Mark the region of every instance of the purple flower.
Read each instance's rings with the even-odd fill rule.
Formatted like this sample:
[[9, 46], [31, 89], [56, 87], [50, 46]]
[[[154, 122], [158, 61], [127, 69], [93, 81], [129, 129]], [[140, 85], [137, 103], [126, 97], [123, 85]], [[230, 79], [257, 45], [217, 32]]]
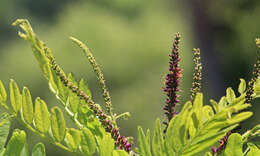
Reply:
[[[179, 54], [179, 49], [180, 35], [181, 34], [177, 33], [174, 38], [172, 51], [170, 55], [169, 54], [170, 59], [169, 64], [169, 73], [166, 75], [165, 80], [165, 86], [163, 89], [167, 96], [166, 103], [165, 101], [166, 104], [163, 109], [168, 120], [169, 121], [174, 117], [176, 113], [175, 111], [175, 107], [177, 103], [179, 103], [178, 97], [181, 96], [176, 93], [180, 91], [179, 86], [180, 80], [179, 80], [182, 76], [182, 70], [179, 66], [180, 57]], [[164, 123], [166, 126], [165, 132], [166, 131], [168, 123], [169, 122], [165, 122]]]

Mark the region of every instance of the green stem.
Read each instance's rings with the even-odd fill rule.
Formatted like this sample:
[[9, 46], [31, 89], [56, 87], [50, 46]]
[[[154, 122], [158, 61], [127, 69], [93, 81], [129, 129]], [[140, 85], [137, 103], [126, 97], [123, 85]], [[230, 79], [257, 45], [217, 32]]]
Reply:
[[70, 149], [60, 143], [53, 141], [55, 140], [50, 139], [45, 135], [42, 133], [41, 133], [28, 124], [26, 123], [21, 119], [16, 116], [15, 115], [15, 119], [20, 122], [24, 126], [31, 131], [39, 136], [43, 139], [46, 140], [52, 144], [55, 145], [60, 148], [64, 150], [69, 152], [77, 154], [74, 152]]

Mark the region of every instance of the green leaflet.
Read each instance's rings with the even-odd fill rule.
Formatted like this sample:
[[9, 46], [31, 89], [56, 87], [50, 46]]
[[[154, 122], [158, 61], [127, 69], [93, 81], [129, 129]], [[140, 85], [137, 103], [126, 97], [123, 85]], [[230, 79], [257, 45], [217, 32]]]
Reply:
[[0, 117], [0, 148], [1, 150], [4, 146], [9, 132], [10, 123], [9, 119], [10, 120], [7, 113], [2, 113]]
[[232, 88], [230, 86], [228, 89], [227, 87], [226, 94], [227, 102], [230, 103], [232, 103], [235, 99], [236, 97], [234, 92]]
[[227, 144], [224, 152], [224, 156], [243, 156], [242, 146], [243, 146], [242, 136], [241, 135], [237, 133], [234, 133], [229, 136]]
[[227, 132], [235, 128], [238, 125], [235, 125], [218, 132], [214, 131], [208, 131], [208, 133], [205, 133], [197, 136], [197, 139], [193, 139], [196, 141], [192, 141], [185, 149], [182, 153], [182, 156], [197, 156], [198, 153], [210, 147], [211, 146], [220, 139], [224, 136], [225, 136]]
[[229, 124], [233, 124], [238, 123], [247, 119], [253, 115], [253, 113], [251, 112], [244, 112], [234, 115], [234, 117], [233, 117], [229, 120], [227, 120], [228, 125]]
[[33, 107], [31, 95], [29, 90], [27, 90], [29, 89], [25, 87], [23, 88], [22, 97], [22, 114], [23, 118], [26, 123], [31, 124], [33, 120]]
[[66, 129], [66, 125], [64, 117], [62, 111], [57, 107], [53, 107], [51, 110], [51, 128], [54, 139], [58, 142], [64, 141], [63, 140], [65, 136]]
[[17, 84], [14, 80], [11, 79], [9, 84], [10, 90], [10, 98], [11, 104], [13, 108], [13, 110], [17, 113], [20, 109], [22, 104], [22, 100], [21, 96], [20, 91]]
[[5, 154], [6, 149], [5, 148], [1, 148], [3, 149], [0, 149], [0, 156], [4, 156]]
[[[78, 94], [73, 93], [70, 89], [69, 92], [69, 97], [68, 101], [69, 99], [69, 104], [70, 110], [74, 113], [78, 112], [78, 108], [80, 100], [80, 98], [76, 95]], [[74, 84], [74, 85], [78, 85], [76, 80], [73, 74], [71, 73], [69, 73], [68, 76], [68, 80]]]
[[203, 94], [201, 93], [197, 93], [194, 100], [193, 105], [193, 109], [195, 113], [198, 120], [198, 124], [197, 127], [200, 127], [202, 123], [202, 115], [203, 99]]
[[217, 114], [220, 110], [219, 111], [219, 106], [217, 102], [215, 100], [211, 99], [210, 98], [210, 102], [214, 109]]
[[[166, 140], [165, 138], [167, 150], [172, 151], [172, 150], [177, 154], [180, 152], [183, 147], [187, 142], [188, 139], [187, 136], [189, 126], [188, 123], [190, 116], [192, 112], [191, 107], [192, 109], [192, 105], [190, 101], [188, 101], [183, 107], [180, 113], [173, 118], [170, 122], [166, 133]], [[194, 101], [196, 101], [197, 95]]]
[[239, 88], [238, 86], [238, 91], [240, 94], [241, 95], [245, 92], [246, 88], [246, 81], [245, 80], [241, 78], [240, 81]]
[[85, 79], [83, 78], [82, 78], [79, 83], [79, 86], [80, 90], [81, 90], [91, 98], [92, 98], [92, 96], [91, 92], [88, 87]]
[[[82, 129], [81, 144], [81, 148], [82, 152], [86, 155], [93, 155], [95, 153], [96, 149], [96, 145], [95, 138], [89, 129], [85, 128]], [[107, 153], [105, 152], [107, 151], [100, 151], [100, 155], [102, 156], [101, 152]], [[103, 148], [107, 148], [109, 147], [105, 147]], [[107, 154], [109, 155], [109, 151]]]
[[250, 130], [249, 130], [242, 135], [243, 137], [243, 141], [244, 143], [248, 141], [250, 139], [254, 137], [258, 137], [256, 136], [260, 137], [260, 124], [257, 125]]
[[38, 97], [37, 97], [35, 101], [35, 105], [34, 120], [35, 127], [41, 132], [44, 133], [48, 131], [50, 126], [50, 119], [48, 109], [46, 103]]
[[140, 154], [142, 156], [152, 156], [150, 148], [150, 141], [149, 137], [150, 139], [149, 130], [147, 135], [146, 133], [146, 137], [145, 135], [142, 128], [140, 127], [138, 127], [138, 139]]
[[26, 141], [26, 133], [24, 131], [16, 129], [13, 133], [12, 136], [7, 145], [5, 153], [5, 156], [28, 156], [27, 146]]
[[155, 121], [154, 136], [153, 134], [152, 146], [152, 150], [154, 155], [157, 156], [166, 156], [165, 153], [166, 151], [164, 143], [163, 133], [162, 132], [160, 119], [158, 119]]
[[3, 103], [5, 103], [7, 99], [7, 94], [3, 84], [1, 80], [0, 81], [0, 104]]
[[219, 107], [220, 111], [223, 109], [225, 108], [222, 108], [227, 106], [227, 102], [228, 102], [226, 97], [224, 96], [222, 97], [221, 98], [219, 102]]
[[114, 141], [109, 133], [105, 134], [100, 142], [98, 142], [98, 147], [100, 156], [113, 156], [112, 153], [113, 155], [114, 145]]
[[202, 119], [204, 123], [206, 121], [208, 120], [214, 116], [214, 113], [212, 109], [209, 105], [205, 105], [205, 107], [204, 105], [202, 111], [203, 113]]
[[81, 135], [82, 135], [81, 131], [78, 130], [73, 128], [68, 128], [66, 132], [65, 141], [69, 148], [70, 147], [73, 151], [77, 151], [78, 148], [81, 142]]
[[112, 155], [115, 156], [129, 156], [129, 155], [126, 151], [122, 150], [114, 150]]
[[210, 153], [212, 152], [207, 152], [207, 154], [206, 152], [204, 156], [214, 156]]
[[40, 142], [35, 145], [34, 146], [32, 150], [32, 156], [46, 156], [45, 149], [45, 147], [43, 143]]
[[260, 151], [259, 146], [258, 148], [255, 144], [251, 143], [249, 143], [247, 144], [249, 148], [249, 153], [248, 151], [247, 156], [259, 156], [260, 155]]

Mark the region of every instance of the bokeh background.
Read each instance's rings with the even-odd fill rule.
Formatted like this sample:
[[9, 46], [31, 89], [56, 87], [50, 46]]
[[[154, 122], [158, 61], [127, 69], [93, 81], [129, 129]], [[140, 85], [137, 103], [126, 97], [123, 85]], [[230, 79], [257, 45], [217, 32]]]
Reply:
[[[131, 117], [128, 121], [121, 120], [119, 124], [124, 135], [136, 137], [138, 124], [145, 128], [152, 129], [156, 118], [164, 118], [162, 109], [166, 97], [161, 90], [163, 86], [163, 78], [168, 69], [168, 56], [170, 52], [174, 33], [180, 32], [182, 36], [181, 49], [181, 66], [184, 70], [182, 80], [181, 105], [189, 99], [189, 89], [191, 85], [193, 68], [192, 47], [201, 47], [203, 70], [203, 90], [205, 94], [205, 104], [211, 98], [218, 100], [224, 95], [226, 87], [231, 87], [236, 90], [239, 83], [239, 78], [249, 79], [256, 56], [257, 49], [254, 42], [255, 37], [260, 36], [260, 1], [256, 0], [220, 0], [216, 1], [200, 0], [79, 0], [0, 0], [0, 78], [8, 88], [9, 78], [15, 79], [20, 87], [27, 86], [30, 90], [34, 98], [39, 96], [45, 100], [49, 106], [61, 105], [49, 91], [47, 84], [41, 73], [37, 63], [32, 54], [29, 44], [18, 37], [16, 28], [12, 27], [11, 23], [18, 18], [27, 18], [38, 35], [53, 51], [58, 63], [63, 67], [66, 72], [73, 72], [77, 78], [85, 77], [97, 103], [103, 104], [101, 92], [94, 74], [86, 59], [79, 48], [72, 44], [68, 37], [74, 36], [86, 42], [101, 66], [110, 91], [115, 112], [120, 113], [127, 111], [131, 113]], [[251, 109], [256, 114], [242, 125], [242, 130], [249, 128], [259, 122], [260, 101], [254, 101]], [[71, 155], [47, 144], [47, 155], [53, 156], [58, 154]], [[29, 147], [40, 140], [37, 136], [28, 133]], [[19, 125], [12, 125], [12, 128], [19, 127]]]

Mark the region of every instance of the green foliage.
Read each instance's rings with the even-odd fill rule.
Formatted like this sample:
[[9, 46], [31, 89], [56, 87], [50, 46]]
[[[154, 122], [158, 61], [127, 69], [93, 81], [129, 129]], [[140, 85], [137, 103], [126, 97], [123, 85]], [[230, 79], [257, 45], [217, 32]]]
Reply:
[[46, 155], [45, 152], [45, 148], [44, 144], [40, 143], [38, 143], [35, 145], [34, 146], [32, 150], [32, 156], [45, 156]]
[[38, 97], [37, 99], [36, 97], [35, 104], [34, 121], [35, 126], [39, 131], [44, 133], [48, 131], [50, 126], [50, 119], [48, 109], [46, 104], [43, 100]]
[[[35, 56], [48, 83], [50, 90], [62, 104], [63, 109], [73, 122], [73, 127], [68, 127], [62, 110], [56, 106], [50, 109], [49, 113], [47, 104], [37, 96], [34, 105], [29, 89], [24, 87], [21, 95], [17, 83], [12, 79], [9, 84], [10, 94], [10, 102], [12, 109], [7, 105], [7, 95], [4, 86], [0, 80], [0, 102], [6, 112], [1, 116], [0, 129], [0, 133], [3, 138], [1, 143], [5, 143], [9, 122], [14, 119], [21, 123], [26, 128], [59, 148], [77, 155], [81, 155], [90, 156], [96, 153], [102, 156], [124, 156], [128, 155], [153, 156], [194, 156], [199, 155], [212, 156], [208, 149], [215, 144], [229, 132], [239, 125], [239, 123], [251, 117], [253, 113], [245, 110], [252, 105], [245, 102], [247, 93], [245, 80], [241, 79], [238, 89], [240, 96], [236, 97], [235, 91], [231, 88], [227, 88], [226, 93], [218, 102], [210, 100], [212, 106], [204, 105], [203, 94], [199, 92], [195, 92], [195, 98], [186, 102], [179, 113], [172, 118], [167, 126], [166, 132], [163, 133], [160, 119], [155, 120], [155, 127], [151, 138], [150, 129], [145, 134], [141, 127], [138, 127], [138, 150], [131, 149], [131, 144], [127, 137], [121, 136], [119, 132], [119, 128], [116, 122], [116, 118], [129, 116], [129, 112], [116, 116], [112, 111], [111, 98], [107, 89], [103, 75], [94, 57], [85, 44], [75, 38], [71, 38], [78, 46], [82, 48], [96, 75], [101, 87], [106, 108], [108, 115], [102, 111], [102, 107], [94, 102], [90, 91], [84, 79], [77, 81], [72, 73], [66, 74], [62, 68], [57, 64], [52, 52], [43, 41], [39, 40], [33, 31], [28, 21], [23, 19], [18, 19], [12, 25], [18, 25], [22, 28], [23, 32], [18, 32], [20, 37], [30, 42]], [[259, 137], [260, 131], [260, 126], [258, 125], [244, 134], [233, 133], [228, 139], [226, 148], [222, 154], [230, 156], [235, 155], [255, 155], [259, 153], [259, 143], [253, 141], [253, 138]], [[6, 147], [1, 146], [1, 150], [3, 156], [29, 156], [25, 131], [16, 129], [13, 133]], [[41, 143], [37, 143], [32, 150], [32, 156], [45, 156], [45, 146]], [[260, 78], [253, 84], [254, 88], [252, 98], [259, 98]], [[248, 144], [247, 150], [243, 152], [243, 145]]]
[[20, 110], [22, 102], [22, 98], [20, 92], [20, 91], [15, 81], [13, 80], [11, 80], [9, 84], [10, 90], [10, 98], [11, 104], [13, 108], [14, 112], [16, 112], [16, 113]]
[[8, 114], [6, 113], [2, 113], [0, 117], [0, 150], [1, 152], [4, 147], [6, 140], [6, 139], [8, 135], [10, 123], [8, 116]]
[[22, 96], [22, 114], [25, 121], [29, 124], [31, 124], [33, 120], [33, 112], [34, 114], [32, 100], [30, 92], [28, 89], [29, 88], [24, 87], [23, 89]]
[[[153, 138], [152, 147], [154, 155], [173, 155], [195, 156], [204, 151], [207, 151], [207, 149], [223, 137], [230, 131], [236, 127], [239, 122], [243, 121], [252, 116], [251, 112], [242, 111], [251, 106], [251, 105], [245, 103], [245, 95], [243, 94], [239, 97], [235, 97], [234, 91], [230, 88], [228, 88], [226, 97], [222, 97], [222, 99], [229, 99], [225, 102], [222, 100], [218, 103], [213, 100], [211, 102], [216, 113], [214, 115], [212, 108], [208, 105], [203, 106], [203, 97], [201, 93], [198, 93], [193, 103], [189, 101], [184, 105], [180, 113], [170, 121], [164, 141], [160, 126], [160, 122], [158, 119], [155, 124], [155, 128]], [[230, 136], [225, 152], [225, 155], [243, 155], [242, 146], [244, 143], [242, 140], [242, 136], [236, 133], [235, 133]], [[141, 155], [151, 155], [150, 144], [143, 132], [142, 128], [138, 128], [139, 134], [138, 141]], [[212, 155], [209, 153], [205, 153], [205, 155]], [[254, 128], [254, 132], [256, 131]]]
[[7, 145], [6, 150], [4, 155], [7, 156], [24, 156], [28, 155], [28, 151], [27, 151], [28, 149], [26, 141], [26, 133], [24, 131], [20, 130], [19, 131], [18, 129], [13, 132], [12, 136]]
[[63, 140], [65, 136], [66, 129], [66, 125], [64, 117], [62, 112], [58, 107], [54, 107], [53, 109], [52, 107], [51, 114], [51, 125], [53, 137], [54, 137], [56, 141], [60, 142], [63, 141]]

